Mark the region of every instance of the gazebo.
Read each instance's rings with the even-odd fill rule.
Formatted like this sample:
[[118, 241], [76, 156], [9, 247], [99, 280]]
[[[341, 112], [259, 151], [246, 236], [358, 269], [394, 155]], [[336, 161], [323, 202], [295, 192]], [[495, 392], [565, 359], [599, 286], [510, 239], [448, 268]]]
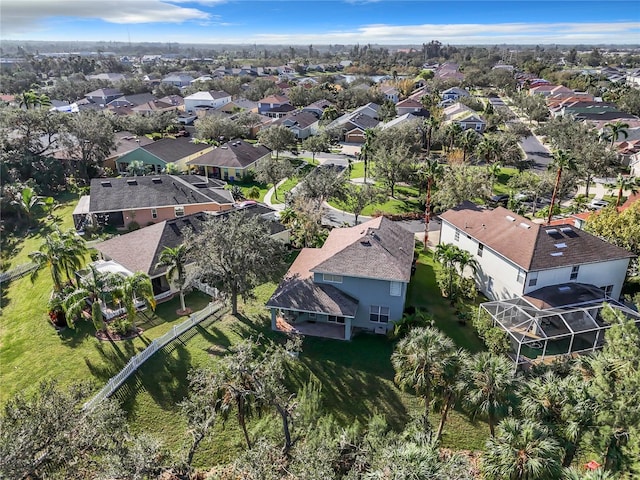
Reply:
[[495, 324], [507, 332], [512, 346], [511, 356], [517, 367], [552, 361], [558, 356], [571, 355], [592, 351], [602, 347], [604, 340], [604, 333], [611, 325], [602, 318], [601, 311], [606, 306], [621, 312], [640, 326], [640, 314], [610, 297], [602, 290], [592, 285], [570, 283], [545, 287], [518, 298], [506, 300], [487, 302], [480, 305], [479, 315], [488, 314]]

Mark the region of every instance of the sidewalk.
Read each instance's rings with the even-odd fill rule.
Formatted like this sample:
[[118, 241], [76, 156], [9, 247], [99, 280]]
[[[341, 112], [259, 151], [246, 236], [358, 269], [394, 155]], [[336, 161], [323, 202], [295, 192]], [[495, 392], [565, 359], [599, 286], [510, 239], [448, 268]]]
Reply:
[[[272, 187], [266, 193], [264, 198], [263, 203], [272, 208], [278, 211], [281, 211], [285, 209], [285, 205], [283, 203], [277, 204], [272, 203], [272, 197], [274, 194], [275, 189]], [[289, 178], [285, 178], [278, 183], [276, 187], [279, 187], [285, 183]]]

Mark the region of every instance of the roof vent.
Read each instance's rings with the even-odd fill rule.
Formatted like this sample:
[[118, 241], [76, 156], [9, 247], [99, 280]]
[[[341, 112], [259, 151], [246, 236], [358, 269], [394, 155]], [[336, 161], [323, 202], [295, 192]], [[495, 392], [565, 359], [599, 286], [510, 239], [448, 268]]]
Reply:
[[154, 177], [153, 176], [152, 181], [154, 184], [158, 184], [162, 183], [162, 179], [158, 177]]
[[566, 243], [558, 243], [554, 245], [555, 247], [559, 249], [563, 248], [567, 248], [567, 247]]
[[112, 186], [110, 181], [101, 181], [101, 185], [104, 187], [110, 187]]
[[563, 252], [553, 252], [555, 253], [551, 253], [550, 255], [556, 257], [563, 256]]
[[371, 246], [371, 242], [367, 240], [366, 241], [362, 241], [360, 242], [361, 244], [362, 245], [366, 247], [370, 247]]
[[508, 214], [505, 218], [510, 222], [515, 222], [516, 219], [513, 217], [509, 215]]
[[135, 179], [128, 179], [127, 182], [128, 185], [137, 185], [137, 180]]
[[551, 237], [555, 239], [559, 239], [563, 238], [563, 235], [556, 229], [548, 229], [544, 231]]
[[530, 229], [531, 227], [532, 226], [523, 222], [522, 221], [519, 225], [519, 227], [526, 229]]
[[565, 292], [570, 291], [571, 289], [571, 287], [567, 286], [560, 286], [559, 288], [558, 286], [558, 291]]

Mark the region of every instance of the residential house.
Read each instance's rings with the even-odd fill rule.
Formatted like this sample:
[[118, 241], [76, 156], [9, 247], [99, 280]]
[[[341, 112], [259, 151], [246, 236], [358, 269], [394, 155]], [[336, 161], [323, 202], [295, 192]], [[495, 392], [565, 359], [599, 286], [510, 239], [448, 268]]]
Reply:
[[189, 113], [193, 112], [198, 108], [210, 108], [217, 109], [231, 102], [231, 95], [223, 91], [201, 91], [184, 98], [184, 103], [185, 111]]
[[182, 106], [171, 103], [166, 103], [160, 100], [153, 100], [137, 106], [131, 108], [132, 112], [144, 115], [152, 114], [153, 113], [158, 112], [158, 113], [170, 111], [176, 111], [181, 109]]
[[385, 333], [402, 315], [413, 263], [414, 235], [402, 227], [383, 217], [379, 217], [354, 227], [332, 229], [322, 248], [304, 248], [293, 263], [266, 305], [271, 311], [271, 321], [272, 329], [350, 340], [355, 329]]
[[84, 95], [85, 99], [89, 101], [103, 107], [107, 105], [110, 102], [123, 95], [119, 90], [112, 88], [102, 88], [97, 90], [90, 92]]
[[187, 162], [212, 150], [213, 146], [203, 143], [193, 143], [190, 138], [182, 137], [176, 138], [165, 138], [140, 147], [120, 157], [117, 163], [117, 168], [119, 172], [126, 172], [129, 165], [132, 161], [140, 161], [153, 171], [159, 173], [163, 171], [167, 163], [175, 163], [179, 169], [184, 170], [187, 168]]
[[89, 80], [105, 80], [113, 83], [122, 81], [126, 79], [126, 75], [119, 73], [99, 73], [101, 74], [88, 75], [85, 77]]
[[371, 102], [357, 108], [351, 112], [351, 115], [362, 114], [366, 115], [374, 119], [379, 120], [378, 112], [379, 112], [381, 106], [375, 103]]
[[[174, 248], [182, 244], [187, 231], [198, 233], [202, 228], [203, 223], [209, 221], [216, 221], [227, 216], [243, 212], [250, 216], [258, 216], [268, 221], [272, 237], [281, 240], [285, 243], [289, 241], [289, 231], [276, 219], [275, 210], [263, 204], [255, 203], [218, 212], [205, 211], [176, 218], [163, 220], [149, 226], [98, 243], [94, 245], [102, 261], [114, 262], [128, 272], [144, 272], [151, 278], [154, 294], [159, 295], [169, 291], [176, 292], [176, 288], [166, 276], [167, 267], [158, 265], [162, 251], [166, 248]], [[187, 264], [187, 271], [191, 270], [191, 266]]]
[[544, 287], [575, 282], [594, 285], [604, 290], [606, 294], [615, 299], [619, 298], [630, 260], [634, 255], [623, 249], [608, 243], [576, 227], [568, 222], [562, 225], [544, 226], [501, 207], [492, 210], [482, 208], [470, 202], [464, 203], [441, 214], [440, 243], [455, 245], [472, 254], [478, 265], [475, 277], [478, 289], [492, 300], [501, 300], [519, 297]]
[[385, 130], [410, 123], [414, 123], [417, 127], [421, 121], [421, 117], [419, 117], [411, 113], [406, 113], [393, 119], [381, 125], [381, 129]]
[[429, 116], [428, 110], [425, 109], [421, 102], [412, 98], [408, 98], [401, 101], [396, 104], [396, 112], [398, 116], [401, 116], [409, 113], [418, 116]]
[[640, 69], [631, 72], [626, 75], [626, 84], [631, 86], [634, 87], [640, 87]]
[[309, 136], [317, 134], [319, 119], [312, 113], [301, 110], [300, 111], [296, 110], [274, 121], [272, 125], [281, 125], [286, 127], [293, 132], [297, 139], [303, 140], [309, 137]]
[[446, 63], [439, 66], [436, 71], [434, 78], [442, 80], [451, 80], [460, 82], [464, 80], [464, 74], [459, 71], [459, 65], [454, 63]]
[[122, 95], [115, 99], [107, 103], [107, 106], [116, 107], [133, 107], [157, 100], [157, 99], [153, 94], [149, 93], [139, 93], [141, 94], [126, 95]]
[[302, 111], [311, 112], [319, 119], [323, 116], [322, 115], [326, 109], [334, 105], [333, 103], [325, 99], [321, 99], [303, 108]]
[[399, 101], [400, 93], [397, 88], [391, 85], [384, 85], [379, 88], [381, 93], [387, 101], [393, 102], [394, 104]]
[[271, 154], [271, 150], [262, 145], [254, 145], [239, 139], [235, 139], [211, 150], [187, 163], [189, 167], [197, 167], [202, 175], [218, 179], [222, 179], [232, 181], [243, 178], [248, 172], [254, 170], [257, 164], [270, 158]]
[[[278, 95], [271, 95], [258, 101], [258, 113], [274, 118], [278, 118], [280, 113], [282, 113], [282, 109], [278, 107], [288, 106], [294, 109], [294, 107], [290, 105], [290, 101], [286, 96]], [[285, 112], [285, 114], [289, 112]]]
[[194, 79], [191, 75], [183, 73], [175, 73], [165, 76], [161, 81], [161, 83], [169, 84], [177, 87], [181, 88], [189, 86]]
[[443, 100], [452, 100], [456, 101], [464, 97], [469, 97], [470, 93], [466, 89], [458, 87], [452, 87], [442, 92], [441, 96]]
[[476, 112], [470, 108], [460, 103], [456, 103], [443, 110], [445, 121], [445, 123], [456, 123], [460, 125], [463, 130], [471, 129], [481, 133], [485, 131], [486, 123], [482, 117]]
[[130, 152], [142, 146], [145, 146], [153, 143], [153, 140], [145, 136], [137, 136], [130, 132], [123, 131], [114, 133], [115, 141], [115, 148], [111, 150], [108, 156], [103, 163], [103, 166], [110, 168], [115, 171], [117, 171], [117, 159]]
[[196, 175], [159, 175], [115, 178], [93, 178], [91, 184], [87, 212], [74, 212], [74, 214], [84, 213], [90, 223], [100, 225], [111, 225], [117, 228], [128, 228], [133, 221], [142, 226], [205, 211], [214, 212], [231, 209], [234, 201], [229, 191], [224, 189], [224, 183]]
[[331, 122], [326, 128], [329, 131], [340, 129], [342, 133], [341, 137], [345, 142], [352, 143], [364, 143], [365, 139], [365, 131], [370, 128], [374, 128], [380, 124], [379, 121], [364, 113], [355, 113], [354, 112], [345, 114]]
[[257, 106], [257, 102], [252, 101], [245, 98], [238, 98], [226, 104], [219, 108], [220, 111], [227, 113], [236, 113], [240, 111], [247, 111], [257, 113], [258, 109]]

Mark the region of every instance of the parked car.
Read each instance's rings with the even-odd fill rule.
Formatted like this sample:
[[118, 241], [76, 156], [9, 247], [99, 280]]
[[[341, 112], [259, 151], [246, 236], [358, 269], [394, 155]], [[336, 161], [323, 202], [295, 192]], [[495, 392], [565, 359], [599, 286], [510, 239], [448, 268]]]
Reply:
[[528, 192], [520, 192], [514, 195], [514, 200], [520, 202], [531, 202], [534, 200], [534, 196], [532, 193]]
[[495, 205], [499, 205], [506, 206], [509, 200], [509, 195], [507, 194], [502, 194], [498, 195], [495, 195], [491, 197], [490, 196], [489, 202], [490, 204]]
[[599, 210], [609, 205], [609, 202], [605, 201], [601, 199], [595, 199], [595, 198], [589, 203], [589, 208], [595, 210]]

